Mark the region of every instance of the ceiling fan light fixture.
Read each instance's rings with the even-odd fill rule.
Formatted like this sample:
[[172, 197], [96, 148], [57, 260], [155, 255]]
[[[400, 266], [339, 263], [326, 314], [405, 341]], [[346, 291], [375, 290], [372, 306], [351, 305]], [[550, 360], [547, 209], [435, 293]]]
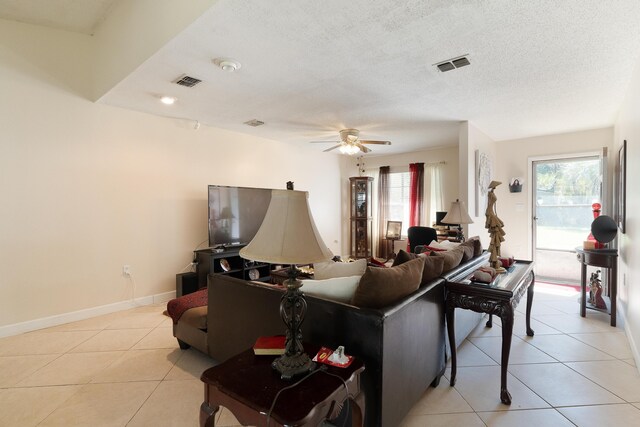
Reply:
[[340, 152], [344, 154], [350, 155], [354, 155], [360, 151], [359, 147], [353, 144], [344, 144], [339, 147]]

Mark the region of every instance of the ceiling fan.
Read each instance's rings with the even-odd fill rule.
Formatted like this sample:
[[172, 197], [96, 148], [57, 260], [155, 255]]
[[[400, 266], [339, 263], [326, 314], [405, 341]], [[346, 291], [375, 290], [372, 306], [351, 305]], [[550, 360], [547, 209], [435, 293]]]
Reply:
[[342, 153], [352, 155], [359, 152], [368, 153], [372, 151], [363, 144], [391, 145], [391, 141], [365, 140], [359, 140], [359, 130], [355, 129], [344, 129], [339, 131], [340, 141], [309, 141], [312, 143], [337, 143], [337, 145], [322, 151], [327, 152], [339, 148]]

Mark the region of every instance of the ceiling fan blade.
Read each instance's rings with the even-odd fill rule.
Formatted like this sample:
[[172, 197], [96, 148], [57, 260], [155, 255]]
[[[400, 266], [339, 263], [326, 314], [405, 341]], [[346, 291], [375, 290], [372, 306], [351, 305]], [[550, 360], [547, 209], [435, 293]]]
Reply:
[[[343, 144], [338, 144], [330, 148], [323, 150], [323, 152], [328, 152], [333, 150], [341, 146]], [[330, 141], [325, 141], [328, 142]]]
[[360, 148], [360, 149], [363, 153], [367, 153], [371, 152], [371, 150], [360, 143], [360, 141], [355, 144], [355, 145]]
[[391, 142], [389, 141], [370, 140], [359, 140], [359, 143], [366, 144], [388, 145], [391, 145]]
[[328, 140], [326, 141], [308, 141], [311, 143], [332, 143], [337, 144], [335, 143], [340, 143], [340, 141], [332, 140]]

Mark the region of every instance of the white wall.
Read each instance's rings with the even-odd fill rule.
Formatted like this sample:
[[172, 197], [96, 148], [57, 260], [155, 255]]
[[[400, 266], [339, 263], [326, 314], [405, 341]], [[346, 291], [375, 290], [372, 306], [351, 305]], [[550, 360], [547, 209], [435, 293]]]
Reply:
[[619, 306], [622, 310], [625, 317], [625, 328], [634, 353], [635, 360], [640, 362], [640, 244], [640, 226], [638, 212], [640, 212], [640, 198], [637, 186], [640, 182], [640, 126], [640, 66], [637, 66], [614, 128], [614, 149], [612, 155], [616, 160], [618, 152], [623, 140], [627, 140], [627, 154], [626, 229], [624, 234], [618, 233], [619, 256], [618, 285], [620, 302]]
[[[532, 208], [529, 160], [534, 158], [569, 155], [578, 153], [599, 152], [602, 147], [607, 147], [609, 152], [609, 176], [613, 173], [612, 159], [613, 155], [611, 151], [613, 136], [612, 128], [585, 131], [551, 135], [516, 140], [500, 141], [495, 144], [496, 165], [495, 169], [495, 178], [503, 183], [496, 191], [498, 199], [498, 214], [505, 224], [506, 239], [501, 247], [502, 253], [506, 256], [514, 256], [521, 259], [532, 259], [532, 231], [531, 226]], [[525, 179], [522, 193], [509, 193], [508, 184], [512, 177], [521, 177]]]
[[[489, 246], [489, 235], [484, 227], [485, 223], [485, 208], [480, 205], [479, 215], [476, 217], [476, 176], [475, 153], [476, 150], [486, 154], [491, 160], [493, 174], [491, 179], [495, 179], [496, 173], [496, 165], [495, 142], [471, 123], [467, 122], [463, 122], [460, 126], [459, 137], [459, 164], [460, 200], [465, 202], [469, 214], [474, 222], [465, 227], [465, 236], [470, 237], [475, 236], [479, 236], [485, 249]], [[499, 200], [500, 198], [501, 185], [496, 191]], [[502, 214], [498, 211], [499, 216]], [[484, 199], [486, 202], [486, 195]]]
[[302, 148], [203, 126], [196, 133], [191, 124], [96, 104], [77, 96], [65, 76], [77, 76], [79, 86], [85, 85], [90, 64], [89, 37], [0, 20], [0, 195], [0, 326], [13, 324], [130, 299], [134, 283], [120, 275], [124, 264], [132, 265], [137, 297], [175, 290], [175, 274], [191, 261], [191, 251], [207, 237], [207, 184], [283, 188], [287, 180], [293, 180], [297, 189], [310, 191], [310, 203], [319, 231], [332, 251], [339, 254], [342, 243], [340, 178], [344, 160], [338, 155], [317, 153], [303, 144]]

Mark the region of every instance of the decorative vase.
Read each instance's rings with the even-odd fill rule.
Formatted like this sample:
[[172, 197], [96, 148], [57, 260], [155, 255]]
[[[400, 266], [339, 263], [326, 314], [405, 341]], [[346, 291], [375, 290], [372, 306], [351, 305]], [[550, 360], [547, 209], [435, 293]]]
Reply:
[[[594, 242], [594, 248], [597, 249], [601, 249], [605, 248], [605, 244], [602, 243], [596, 240], [592, 233], [589, 233], [587, 240], [593, 242]], [[596, 202], [592, 204], [593, 216], [594, 220], [600, 216], [601, 210], [601, 204]]]

